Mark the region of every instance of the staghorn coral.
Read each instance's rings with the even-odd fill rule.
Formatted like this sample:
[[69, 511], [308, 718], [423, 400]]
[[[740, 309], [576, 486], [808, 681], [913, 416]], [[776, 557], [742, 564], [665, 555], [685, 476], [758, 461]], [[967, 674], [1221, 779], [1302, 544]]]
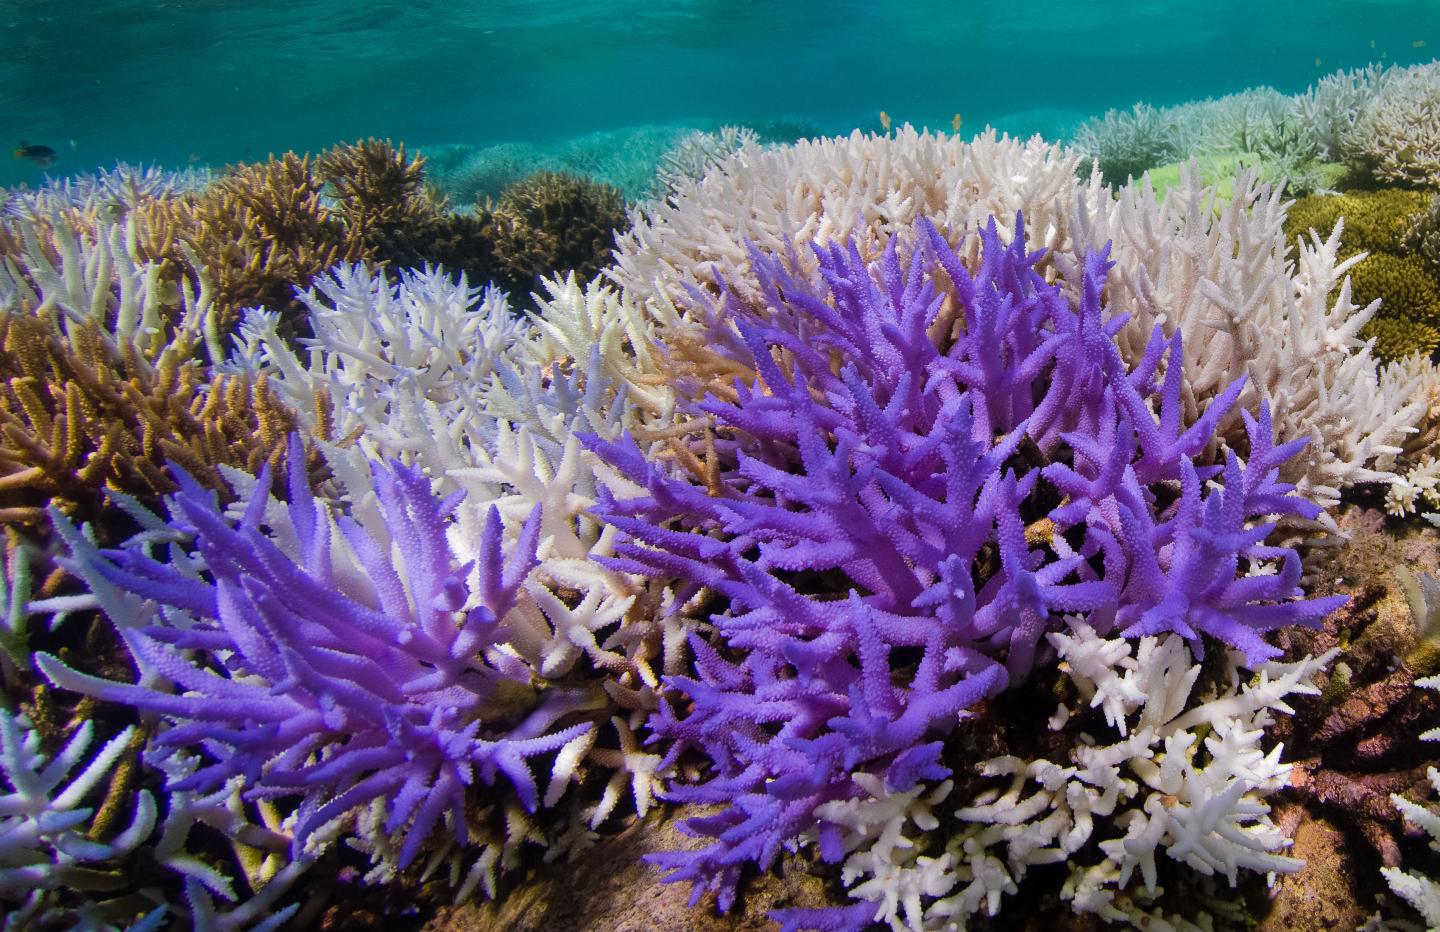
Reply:
[[[536, 507], [542, 508], [542, 553], [515, 610], [526, 622], [512, 646], [547, 680], [586, 681], [612, 699], [610, 723], [584, 755], [588, 767], [611, 775], [602, 799], [584, 818], [594, 827], [604, 821], [628, 793], [642, 814], [650, 804], [659, 756], [640, 752], [636, 732], [645, 714], [655, 707], [659, 675], [683, 669], [684, 613], [662, 584], [637, 580], [602, 567], [595, 558], [609, 553], [612, 536], [587, 515], [602, 484], [631, 489], [582, 449], [574, 434], [583, 429], [614, 437], [623, 426], [663, 425], [639, 416], [624, 391], [613, 386], [598, 348], [590, 348], [582, 360], [562, 360], [540, 345], [532, 323], [514, 317], [503, 294], [492, 288], [482, 292], [434, 268], [391, 277], [358, 265], [338, 267], [303, 296], [316, 340], [305, 362], [278, 335], [274, 315], [253, 310], [246, 318], [232, 366], [254, 377], [267, 376], [280, 394], [293, 402], [307, 428], [325, 418], [346, 445], [321, 445], [337, 486], [356, 512], [373, 515], [375, 491], [367, 459], [398, 458], [427, 474], [441, 494], [467, 493], [454, 515], [452, 542], [462, 561], [479, 556], [489, 509], [495, 506], [512, 541]], [[557, 295], [580, 293], [571, 276], [568, 291], [557, 289]], [[503, 844], [503, 861], [516, 854]]]
[[[1203, 673], [1180, 638], [1104, 639], [1079, 622], [1047, 637], [1059, 655], [1062, 677], [1002, 698], [959, 730], [985, 750], [1008, 752], [964, 769], [958, 779], [897, 794], [866, 782], [869, 798], [826, 804], [821, 815], [841, 828], [846, 857], [841, 878], [868, 909], [856, 906], [857, 919], [887, 923], [894, 932], [972, 925], [1003, 914], [1007, 896], [1023, 895], [1032, 903], [1046, 888], [1044, 865], [1062, 862], [1066, 873], [1047, 882], [1074, 913], [1139, 928], [1210, 928], [1204, 878], [1223, 876], [1233, 889], [1244, 871], [1291, 873], [1303, 864], [1282, 854], [1288, 842], [1269, 818], [1267, 799], [1283, 789], [1290, 771], [1266, 733], [1270, 717], [1287, 713], [1287, 697], [1317, 692], [1307, 681], [1326, 658], [1262, 665], [1253, 679], [1236, 653], [1226, 653], [1223, 670]], [[787, 929], [822, 928], [823, 912], [784, 911], [777, 914]], [[1044, 707], [1059, 692], [1061, 700], [1046, 724], [1023, 706]]]
[[1310, 143], [1327, 162], [1335, 162], [1341, 159], [1344, 139], [1352, 132], [1366, 105], [1389, 81], [1396, 73], [1396, 69], [1369, 65], [1348, 71], [1341, 70], [1322, 78], [1302, 93], [1292, 98], [1290, 118], [1308, 138]]
[[1139, 178], [1146, 170], [1177, 161], [1189, 151], [1180, 136], [1180, 127], [1168, 113], [1138, 102], [1130, 111], [1108, 110], [1102, 117], [1090, 119], [1076, 129], [1072, 142], [1073, 146], [1088, 159], [1093, 160], [1100, 174], [1108, 181], [1118, 186], [1133, 178]]
[[197, 356], [217, 342], [209, 293], [184, 287], [179, 293], [180, 310], [173, 311], [156, 267], [141, 260], [136, 251], [133, 220], [78, 229], [57, 213], [44, 224], [27, 226], [26, 261], [9, 263], [9, 276], [17, 291], [0, 313], [0, 511], [7, 524], [40, 525], [48, 503], [67, 513], [95, 518], [106, 489], [152, 497], [175, 488], [163, 474], [166, 462], [177, 461], [214, 488], [223, 485], [216, 468], [223, 464], [255, 469], [265, 462], [279, 462], [295, 418], [261, 379], [209, 375]]
[[[1340, 600], [1295, 601], [1300, 564], [1294, 551], [1262, 543], [1275, 526], [1260, 515], [1316, 517], [1319, 509], [1276, 480], [1277, 469], [1304, 441], [1273, 448], [1269, 414], [1248, 418], [1249, 462], [1229, 454], [1224, 468], [1192, 465], [1243, 386], [1231, 387], [1187, 430], [1180, 421], [1181, 341], [1156, 331], [1142, 361], [1127, 368], [1112, 341], [1124, 318], [1105, 321], [1100, 301], [1108, 266], [1103, 253], [1089, 256], [1082, 299], [1074, 304], [1037, 272], [1019, 218], [1008, 247], [990, 223], [977, 273], [970, 274], [936, 228], [921, 222], [919, 251], [903, 265], [894, 239], [872, 268], [854, 245], [814, 247], [815, 278], [755, 248], [749, 257], [765, 301], [754, 302], [722, 282], [720, 299], [704, 311], [715, 347], [755, 373], [753, 385], [736, 380], [734, 401], [707, 396], [691, 412], [714, 419], [703, 439], [710, 471], [704, 481], [667, 476], [627, 438], [586, 442], [644, 492], [626, 500], [603, 492], [597, 514], [626, 535], [615, 546], [615, 569], [690, 581], [724, 595], [725, 611], [710, 615], [713, 637], [691, 636], [697, 675], [666, 679], [678, 694], [651, 719], [674, 761], [694, 750], [711, 764], [705, 780], [671, 786], [675, 801], [727, 807], [687, 823], [694, 834], [714, 839], [704, 851], [661, 854], [652, 860], [730, 909], [744, 867], [769, 868], [793, 839], [815, 829], [826, 862], [843, 858], [839, 826], [825, 821], [820, 807], [864, 796], [863, 777], [896, 793], [951, 776], [942, 758], [946, 736], [969, 707], [1028, 677], [1061, 613], [1078, 613], [1103, 631], [1135, 637], [1176, 631], [1198, 651], [1202, 633], [1242, 649], [1252, 664], [1276, 656], [1261, 634], [1291, 624], [1314, 624]], [[1178, 497], [1151, 498], [1146, 487], [1179, 481]], [[1235, 579], [1242, 561], [1274, 572]]]
[[94, 736], [94, 722], [83, 723], [53, 758], [43, 752], [40, 736], [27, 719], [0, 709], [0, 776], [5, 792], [0, 797], [0, 900], [8, 909], [5, 928], [22, 929], [28, 921], [37, 921], [51, 905], [56, 895], [68, 891], [103, 892], [117, 888], [114, 876], [98, 868], [133, 851], [152, 832], [157, 820], [156, 802], [147, 790], [135, 794], [135, 805], [127, 823], [100, 840], [87, 831], [96, 809], [84, 804], [97, 798], [97, 790], [108, 781], [136, 731], [133, 726], [120, 732], [87, 759]]
[[[1396, 366], [1377, 372], [1376, 358], [1358, 336], [1378, 308], [1355, 303], [1347, 275], [1360, 258], [1340, 259], [1342, 228], [1292, 244], [1285, 234], [1286, 201], [1247, 170], [1237, 177], [1230, 201], [1220, 204], [1216, 192], [1191, 176], [1157, 202], [1146, 184], [1121, 189], [1114, 200], [1102, 199], [1095, 209], [1080, 205], [1072, 227], [1076, 243], [1112, 243], [1116, 268], [1109, 280], [1111, 300], [1132, 313], [1118, 340], [1124, 358], [1138, 359], [1155, 324], [1184, 337], [1187, 346], [1185, 423], [1197, 416], [1197, 404], [1220, 393], [1237, 372], [1251, 377], [1238, 403], [1242, 406], [1268, 402], [1279, 441], [1310, 437], [1310, 444], [1282, 468], [1282, 477], [1325, 504], [1335, 504], [1346, 485], [1390, 481], [1400, 445], [1428, 413], [1414, 393], [1432, 367]], [[1082, 265], [1073, 253], [1055, 255], [1062, 275], [1072, 284], [1080, 277]], [[1232, 445], [1244, 444], [1234, 415], [1220, 425], [1221, 436]]]
[[527, 296], [541, 275], [562, 275], [572, 272], [584, 280], [592, 279], [609, 262], [616, 235], [628, 228], [624, 197], [618, 188], [559, 172], [539, 172], [506, 188], [497, 201], [484, 207], [492, 232], [499, 277], [496, 282], [512, 294]]
[[1432, 274], [1440, 279], [1440, 193], [1431, 197], [1425, 207], [1413, 216], [1411, 227], [1407, 232], [1404, 244], [1407, 249], [1419, 254]]
[[348, 229], [340, 214], [325, 202], [323, 187], [310, 158], [289, 154], [234, 168], [201, 191], [146, 201], [131, 213], [137, 220], [139, 257], [160, 266], [162, 275], [171, 280], [194, 275], [205, 281], [213, 297], [217, 328], [223, 333], [232, 330], [243, 308], [262, 305], [281, 311], [294, 310], [293, 291], [339, 261], [353, 261], [364, 257], [364, 237]]
[[652, 186], [651, 197], [662, 200], [686, 184], [700, 181], [710, 168], [734, 153], [750, 146], [758, 147], [760, 143], [758, 135], [748, 127], [727, 125], [714, 132], [695, 131], [683, 137], [661, 157]]
[[[516, 645], [530, 625], [515, 607], [534, 564], [542, 515], [535, 508], [514, 543], [506, 545], [497, 511], [488, 516], [476, 560], [461, 564], [447, 539], [458, 498], [436, 499], [423, 475], [398, 464], [373, 467], [378, 519], [340, 517], [311, 497], [295, 438], [290, 453], [288, 506], [271, 498], [267, 466], [229, 518], [217, 509], [214, 496], [178, 472], [181, 491], [169, 499], [172, 524], [193, 536], [193, 556], [178, 548], [167, 562], [153, 559], [136, 546], [104, 552], [81, 546], [73, 554], [87, 574], [166, 606], [145, 628], [134, 624], [134, 597], [113, 593], [103, 604], [140, 665], [142, 682], [131, 686], [80, 673], [48, 653], [36, 655], [37, 667], [61, 687], [157, 714], [170, 724], [154, 739], [157, 749], [192, 750], [203, 758], [197, 770], [166, 784], [171, 791], [209, 793], [240, 777], [250, 800], [295, 798], [292, 859], [314, 841], [355, 831], [354, 818], [374, 801], [383, 805], [379, 834], [393, 840], [399, 870], [414, 862], [433, 835], [444, 832], [462, 847], [471, 839], [475, 783], [495, 787], [502, 776], [511, 788], [490, 803], [510, 796], [527, 812], [554, 805], [577, 776], [580, 757], [595, 740], [594, 695], [558, 682], [542, 685]], [[534, 758], [550, 759], [552, 775], [543, 797], [530, 767]], [[178, 695], [159, 686], [171, 680], [186, 691]]]
[[[917, 215], [941, 217], [952, 247], [973, 266], [983, 217], [1023, 210], [1047, 255], [1044, 267], [1074, 297], [1081, 293], [1084, 253], [1112, 241], [1110, 288], [1132, 315], [1120, 339], [1121, 353], [1132, 363], [1140, 359], [1156, 322], [1186, 340], [1186, 422], [1238, 373], [1250, 374], [1241, 407], [1269, 400], [1280, 442], [1309, 437], [1314, 442], [1285, 468], [1285, 476], [1332, 503], [1349, 484], [1389, 481], [1394, 453], [1425, 412], [1409, 400], [1416, 384], [1376, 376], [1376, 360], [1357, 335], [1375, 309], [1358, 307], [1342, 287], [1353, 261], [1338, 257], [1339, 238], [1309, 240], [1296, 251], [1284, 232], [1285, 200], [1248, 170], [1235, 179], [1227, 201], [1190, 175], [1160, 199], [1144, 184], [1109, 192], [1095, 175], [1076, 181], [1079, 156], [1036, 139], [1027, 143], [987, 133], [970, 142], [904, 127], [892, 135], [816, 140], [731, 157], [694, 187], [635, 221], [635, 227], [617, 241], [616, 264], [606, 275], [622, 287], [623, 296], [662, 345], [696, 345], [686, 289], [713, 290], [713, 272], [749, 300], [759, 296], [745, 241], [771, 252], [783, 252], [787, 235], [818, 239], [856, 237], [863, 256], [877, 256], [881, 238], [899, 235], [904, 253]], [[1245, 443], [1241, 420], [1233, 414], [1220, 428], [1226, 441]], [[731, 378], [723, 366], [713, 365], [714, 379], [697, 378], [698, 385]], [[808, 272], [814, 260], [802, 252], [796, 258]]]
[[370, 139], [325, 150], [316, 161], [314, 171], [336, 200], [335, 209], [347, 225], [349, 235], [364, 242], [368, 258], [397, 268], [436, 264], [467, 273], [474, 281], [488, 281], [496, 276], [492, 229], [478, 216], [450, 211], [443, 197], [436, 196], [426, 183], [426, 163], [423, 156], [408, 157], [403, 144], [396, 148], [387, 140]]
[[1393, 74], [1367, 99], [1355, 123], [1341, 138], [1341, 151], [1345, 161], [1356, 170], [1370, 175], [1382, 182], [1427, 186], [1440, 185], [1440, 63], [1432, 63], [1401, 69]]

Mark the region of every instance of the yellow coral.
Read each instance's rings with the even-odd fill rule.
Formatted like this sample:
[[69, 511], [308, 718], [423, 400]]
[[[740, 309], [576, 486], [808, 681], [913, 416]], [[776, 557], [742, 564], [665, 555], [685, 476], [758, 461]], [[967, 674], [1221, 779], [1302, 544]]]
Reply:
[[1360, 332], [1361, 339], [1376, 338], [1375, 355], [1382, 360], [1398, 360], [1416, 353], [1428, 355], [1440, 348], [1440, 329], [1409, 319], [1376, 315]]
[[1334, 227], [1336, 221], [1343, 216], [1345, 221], [1341, 253], [1342, 258], [1364, 251], [1400, 253], [1405, 251], [1405, 242], [1417, 214], [1426, 208], [1429, 198], [1422, 192], [1395, 189], [1391, 188], [1374, 191], [1352, 191], [1336, 195], [1312, 195], [1298, 199], [1289, 209], [1285, 225], [1286, 234], [1292, 242], [1297, 236], [1307, 236], [1310, 228], [1326, 234]]

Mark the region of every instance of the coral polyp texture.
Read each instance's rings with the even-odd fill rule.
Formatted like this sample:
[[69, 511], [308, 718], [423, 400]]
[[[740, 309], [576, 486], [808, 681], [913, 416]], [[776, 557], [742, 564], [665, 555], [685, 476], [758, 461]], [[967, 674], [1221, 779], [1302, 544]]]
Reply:
[[[114, 683], [77, 672], [48, 653], [36, 657], [41, 671], [62, 687], [155, 714], [171, 724], [155, 740], [155, 747], [199, 752], [201, 765], [168, 785], [172, 791], [212, 792], [239, 777], [250, 799], [298, 796], [294, 857], [320, 829], [381, 800], [381, 836], [401, 836], [396, 864], [404, 869], [441, 825], [461, 843], [469, 843], [468, 792], [472, 786], [501, 784], [530, 812], [542, 803], [531, 760], [585, 740], [593, 723], [566, 719], [586, 706], [586, 696], [560, 687], [538, 694], [528, 664], [506, 647], [518, 591], [534, 565], [540, 517], [538, 509], [512, 546], [503, 546], [499, 516], [491, 514], [477, 560], [461, 564], [446, 537], [456, 499], [439, 500], [421, 474], [401, 466], [375, 466], [375, 487], [384, 524], [367, 528], [315, 501], [302, 468], [289, 469], [288, 505], [271, 499], [267, 470], [262, 472], [236, 518], [219, 511], [214, 495], [179, 473], [181, 491], [171, 498], [171, 525], [194, 543], [163, 562], [134, 549], [76, 552], [84, 570], [132, 596], [117, 595], [106, 606], [145, 676], [139, 684]], [[551, 805], [567, 787], [575, 751], [562, 755], [543, 797]]]
[[[979, 261], [973, 274], [936, 227], [920, 219], [904, 262], [893, 237], [872, 266], [853, 241], [775, 254], [750, 249], [754, 286], [741, 290], [720, 279], [717, 296], [693, 290], [693, 317], [709, 322], [709, 338], [742, 372], [729, 399], [709, 395], [692, 403], [696, 475], [682, 478], [646, 458], [632, 440], [590, 437], [586, 443], [645, 494], [622, 498], [602, 490], [597, 514], [624, 533], [610, 566], [628, 572], [679, 578], [719, 594], [725, 607], [708, 618], [712, 633], [691, 635], [696, 674], [666, 678], [673, 693], [650, 724], [676, 762], [696, 755], [709, 764], [704, 780], [671, 785], [672, 800], [724, 808], [687, 822], [690, 832], [713, 840], [703, 851], [657, 855], [655, 861], [729, 910], [745, 867], [770, 868], [785, 848], [813, 831], [826, 862], [844, 859], [843, 825], [823, 815], [837, 804], [900, 792], [952, 776], [944, 741], [970, 709], [1052, 661], [1045, 637], [1071, 615], [1107, 637], [1177, 635], [1200, 657], [1207, 639], [1236, 648], [1252, 666], [1278, 656], [1263, 634], [1289, 624], [1315, 625], [1344, 598], [1303, 599], [1297, 553], [1266, 542], [1281, 515], [1313, 520], [1321, 509], [1276, 476], [1305, 441], [1273, 446], [1270, 413], [1247, 413], [1244, 458], [1229, 448], [1221, 465], [1195, 465], [1245, 386], [1236, 379], [1190, 423], [1182, 417], [1183, 340], [1155, 329], [1140, 361], [1128, 366], [1114, 341], [1127, 319], [1101, 304], [1110, 265], [1104, 249], [1087, 255], [1078, 298], [1045, 280], [1019, 217], [1005, 236], [992, 219], [980, 233]], [[858, 928], [873, 915], [858, 907], [843, 913]]]

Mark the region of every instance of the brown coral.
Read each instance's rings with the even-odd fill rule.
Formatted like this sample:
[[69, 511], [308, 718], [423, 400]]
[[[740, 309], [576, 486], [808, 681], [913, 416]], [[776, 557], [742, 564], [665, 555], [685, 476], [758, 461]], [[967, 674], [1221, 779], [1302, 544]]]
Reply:
[[370, 259], [397, 267], [413, 267], [432, 262], [452, 271], [463, 272], [476, 284], [492, 280], [496, 274], [492, 227], [480, 216], [451, 212], [445, 199], [426, 186], [424, 156], [407, 156], [403, 143], [397, 148], [387, 140], [370, 140], [337, 146], [323, 153], [316, 162], [316, 175], [328, 184], [351, 235], [363, 242]]
[[582, 280], [592, 279], [610, 260], [617, 232], [624, 232], [630, 226], [623, 195], [618, 188], [559, 172], [540, 172], [507, 188], [495, 204], [487, 204], [483, 211], [492, 226], [499, 273], [498, 283], [518, 299], [528, 295], [541, 275], [563, 275], [572, 271]]
[[258, 305], [282, 312], [300, 309], [293, 292], [339, 261], [354, 261], [365, 257], [363, 240], [349, 230], [343, 218], [326, 204], [322, 195], [323, 181], [313, 172], [310, 158], [289, 153], [260, 163], [241, 165], [200, 192], [164, 197], [139, 204], [133, 212], [138, 221], [140, 255], [143, 259], [160, 263], [166, 277], [176, 281], [187, 273], [202, 278], [212, 287], [219, 330], [227, 333], [238, 320], [242, 309]]
[[261, 379], [253, 383], [233, 375], [210, 378], [193, 358], [194, 338], [182, 333], [151, 359], [129, 345], [116, 346], [94, 320], [72, 324], [62, 334], [53, 308], [36, 315], [22, 311], [0, 315], [0, 523], [30, 525], [43, 523], [45, 505], [52, 503], [66, 513], [97, 517], [104, 487], [148, 498], [175, 488], [165, 472], [167, 461], [179, 464], [207, 485], [224, 488], [217, 466], [224, 464], [254, 472], [263, 462], [278, 462], [296, 420]]

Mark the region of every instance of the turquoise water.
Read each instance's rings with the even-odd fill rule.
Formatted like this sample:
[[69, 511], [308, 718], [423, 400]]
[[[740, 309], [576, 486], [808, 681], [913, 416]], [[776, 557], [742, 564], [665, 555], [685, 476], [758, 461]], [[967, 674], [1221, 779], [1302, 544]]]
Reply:
[[[246, 2], [219, 0], [6, 0], [0, 7], [0, 138], [9, 149], [22, 140], [50, 145], [60, 153], [53, 175], [127, 161], [222, 164], [287, 149], [312, 150], [367, 135], [389, 136], [416, 145], [551, 142], [599, 130], [653, 124], [761, 123], [781, 117], [825, 131], [875, 127], [882, 108], [896, 120], [946, 128], [957, 111], [970, 131], [989, 122], [1012, 131], [1062, 133], [1082, 116], [1143, 99], [1161, 105], [1268, 84], [1291, 94], [1323, 74], [1376, 61], [1403, 65], [1431, 59], [1440, 47], [1440, 2], [1190, 2], [1022, 4], [1011, 2], [796, 2], [792, 0], [640, 0], [450, 3], [433, 0], [367, 4], [321, 0]], [[46, 172], [28, 162], [5, 158], [0, 163], [0, 184], [42, 181]]]

